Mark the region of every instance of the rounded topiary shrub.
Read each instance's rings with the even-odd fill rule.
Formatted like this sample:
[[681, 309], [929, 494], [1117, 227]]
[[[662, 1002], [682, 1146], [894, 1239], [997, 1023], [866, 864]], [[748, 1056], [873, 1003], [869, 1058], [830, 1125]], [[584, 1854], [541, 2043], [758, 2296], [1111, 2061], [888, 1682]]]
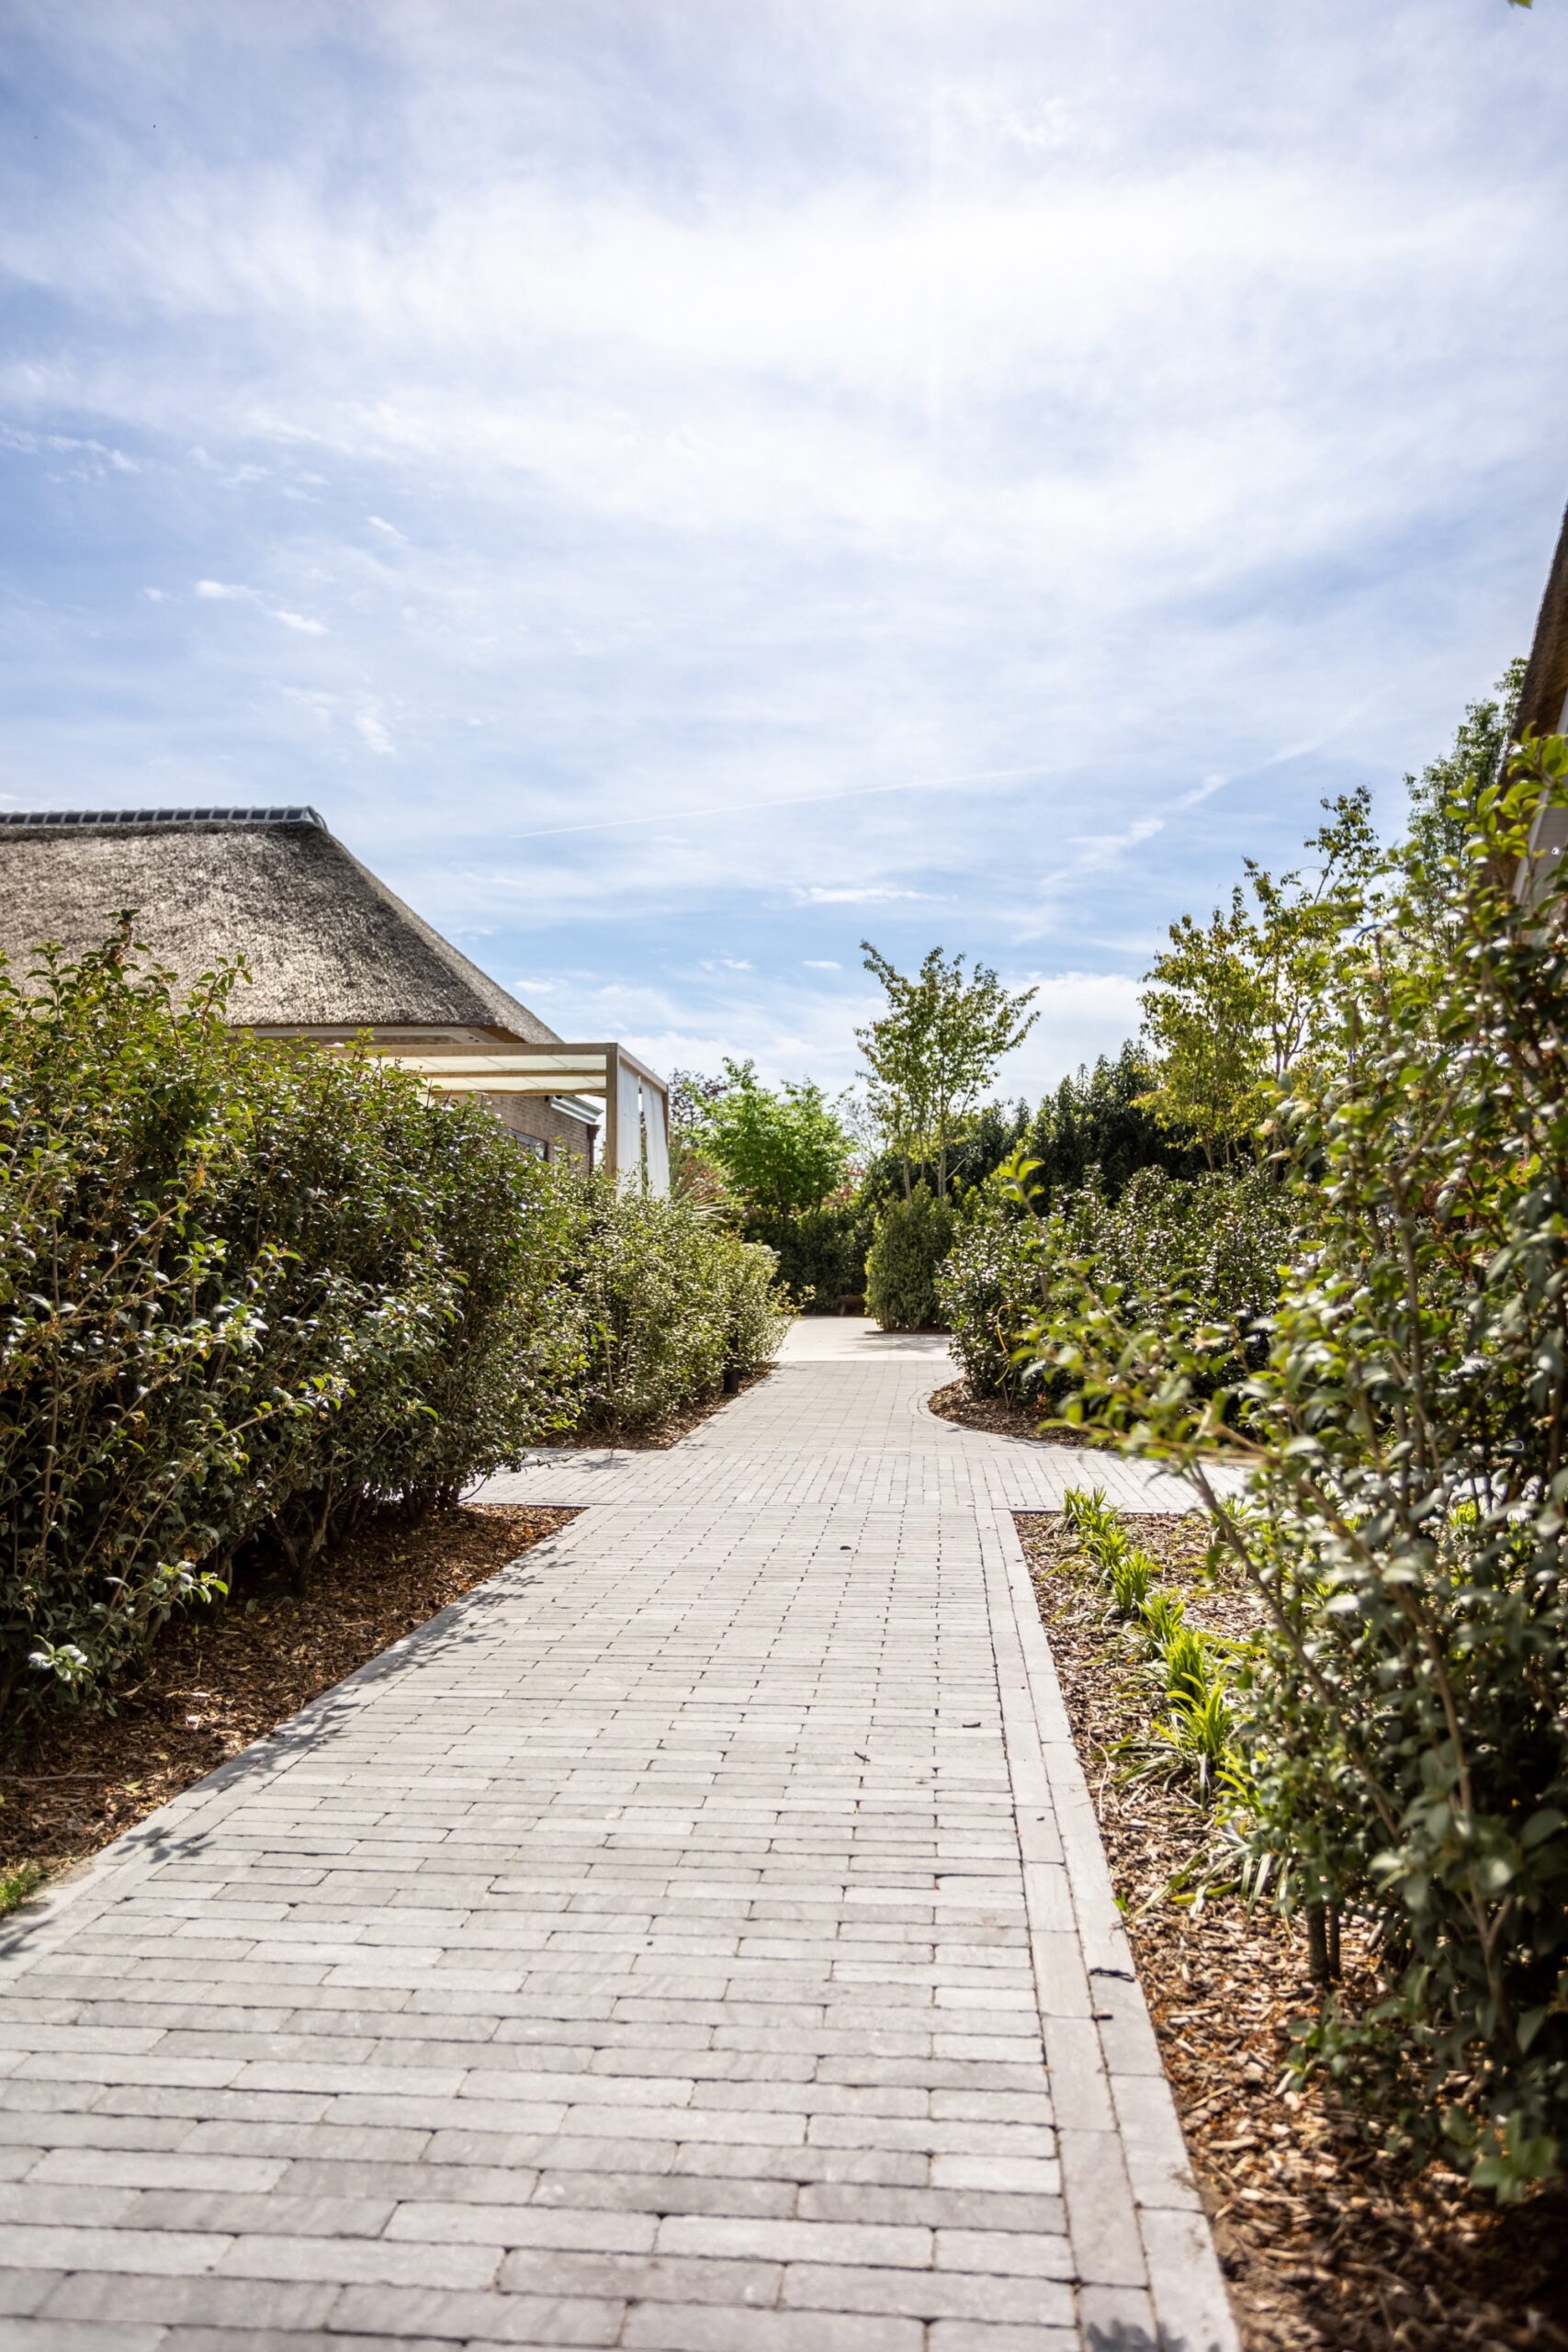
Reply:
[[922, 1182], [907, 1200], [895, 1200], [880, 1216], [866, 1262], [867, 1303], [870, 1313], [884, 1329], [910, 1330], [940, 1327], [941, 1311], [937, 1290], [938, 1271], [953, 1248], [956, 1227], [954, 1212], [945, 1201], [938, 1201]]

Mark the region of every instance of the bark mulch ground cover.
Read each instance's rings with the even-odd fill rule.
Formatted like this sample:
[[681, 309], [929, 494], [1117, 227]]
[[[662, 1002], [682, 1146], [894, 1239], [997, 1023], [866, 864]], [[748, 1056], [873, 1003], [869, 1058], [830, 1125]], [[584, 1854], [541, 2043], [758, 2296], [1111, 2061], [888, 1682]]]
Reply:
[[[1210, 1840], [1210, 1820], [1179, 1787], [1127, 1779], [1117, 1744], [1148, 1732], [1156, 1701], [1133, 1637], [1114, 1623], [1062, 1520], [1053, 1514], [1019, 1514], [1018, 1521], [1132, 1942], [1247, 2352], [1344, 2352], [1558, 2351], [1568, 2345], [1568, 2195], [1558, 2188], [1502, 2212], [1471, 2198], [1459, 2177], [1435, 2166], [1413, 2177], [1368, 2143], [1321, 2086], [1286, 2086], [1292, 2021], [1309, 2018], [1314, 2003], [1303, 1929], [1269, 1905], [1220, 1895], [1195, 1911], [1169, 1895], [1171, 1879]], [[1137, 1541], [1159, 1559], [1165, 1582], [1183, 1594], [1189, 1621], [1235, 1635], [1251, 1630], [1256, 1608], [1245, 1587], [1206, 1576], [1201, 1520], [1139, 1514]], [[1371, 1990], [1372, 1957], [1346, 1929], [1346, 1993]]]
[[38, 1725], [22, 1749], [0, 1758], [0, 1908], [21, 1899], [32, 1887], [93, 1853], [578, 1515], [570, 1510], [460, 1505], [413, 1522], [390, 1511], [371, 1522], [321, 1565], [303, 1597], [291, 1591], [283, 1574], [250, 1578], [227, 1608], [198, 1610], [171, 1623], [137, 1676], [116, 1691], [112, 1713], [64, 1713]]
[[1089, 1429], [1041, 1429], [1036, 1414], [1028, 1408], [1003, 1397], [977, 1397], [972, 1394], [966, 1381], [960, 1379], [936, 1391], [928, 1400], [930, 1409], [940, 1417], [965, 1427], [993, 1434], [1080, 1449], [1102, 1446], [1106, 1442]]

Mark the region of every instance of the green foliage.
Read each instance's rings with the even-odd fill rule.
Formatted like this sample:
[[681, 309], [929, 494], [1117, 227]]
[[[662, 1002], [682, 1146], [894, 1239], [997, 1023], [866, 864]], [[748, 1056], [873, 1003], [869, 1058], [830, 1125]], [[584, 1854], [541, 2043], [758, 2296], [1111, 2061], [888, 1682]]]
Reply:
[[1113, 1060], [1100, 1056], [1091, 1071], [1086, 1068], [1061, 1081], [1054, 1096], [1046, 1098], [1020, 1143], [1035, 1166], [1036, 1206], [1041, 1210], [1094, 1181], [1110, 1200], [1117, 1199], [1132, 1176], [1142, 1167], [1156, 1166], [1173, 1175], [1191, 1175], [1203, 1162], [1198, 1148], [1177, 1139], [1154, 1114], [1147, 1099], [1155, 1083], [1155, 1069], [1145, 1050], [1130, 1040]]
[[1021, 1397], [1027, 1392], [1026, 1368], [1014, 1361], [1017, 1334], [1043, 1302], [1041, 1237], [1033, 1216], [1017, 1213], [1004, 1198], [993, 1193], [983, 1198], [974, 1216], [961, 1228], [936, 1277], [936, 1317], [952, 1332], [954, 1356], [973, 1395]]
[[987, 1197], [959, 1236], [938, 1281], [941, 1309], [953, 1334], [954, 1353], [976, 1393], [1064, 1396], [1070, 1386], [1070, 1339], [1079, 1318], [1113, 1308], [1118, 1317], [1207, 1335], [1211, 1357], [1205, 1374], [1211, 1391], [1235, 1382], [1259, 1347], [1296, 1220], [1297, 1204], [1267, 1170], [1246, 1167], [1183, 1181], [1152, 1166], [1136, 1170], [1114, 1202], [1091, 1184], [1038, 1220], [1011, 1213], [1034, 1187], [1032, 1163], [1018, 1160], [1002, 1171], [1006, 1191]]
[[222, 1595], [237, 1555], [260, 1543], [285, 1552], [299, 1577], [369, 1502], [429, 1503], [509, 1463], [544, 1433], [619, 1410], [630, 1419], [717, 1386], [726, 1359], [756, 1362], [780, 1328], [772, 1258], [678, 1205], [616, 1198], [604, 1182], [584, 1188], [523, 1152], [478, 1101], [440, 1104], [409, 1074], [365, 1055], [265, 1044], [227, 1025], [233, 972], [213, 976], [181, 1007], [164, 973], [136, 967], [129, 927], [75, 966], [47, 959], [29, 995], [0, 974], [0, 1710], [10, 1724], [49, 1695], [100, 1693], [174, 1611]]
[[13, 1713], [46, 1685], [80, 1690], [111, 1676], [174, 1610], [220, 1592], [235, 1548], [265, 1530], [304, 1570], [335, 1530], [368, 1499], [426, 1499], [509, 1459], [558, 1416], [570, 1361], [533, 1322], [523, 1263], [545, 1216], [545, 1181], [479, 1106], [442, 1109], [406, 1074], [357, 1057], [267, 1047], [226, 1027], [222, 1007], [235, 976], [219, 976], [177, 1009], [164, 974], [132, 970], [128, 933], [75, 966], [50, 963], [34, 998], [0, 978], [0, 1702]]
[[813, 1081], [788, 1082], [778, 1091], [761, 1086], [751, 1061], [725, 1061], [723, 1081], [691, 1128], [692, 1139], [718, 1165], [735, 1193], [765, 1215], [778, 1216], [817, 1209], [843, 1182], [850, 1160], [851, 1140], [836, 1110]]
[[1185, 1605], [1180, 1596], [1160, 1588], [1147, 1593], [1140, 1611], [1142, 1626], [1152, 1647], [1161, 1654], [1167, 1649], [1185, 1620]]
[[1166, 1752], [1170, 1769], [1193, 1773], [1200, 1803], [1209, 1804], [1234, 1770], [1235, 1719], [1234, 1699], [1225, 1682], [1208, 1672], [1212, 1661], [1204, 1657], [1205, 1679], [1199, 1680], [1190, 1672], [1169, 1694], [1169, 1713], [1154, 1725], [1153, 1738]]
[[44, 1883], [48, 1876], [46, 1869], [39, 1863], [28, 1861], [0, 1871], [0, 1918], [16, 1909]]
[[570, 1253], [557, 1308], [580, 1344], [585, 1366], [575, 1401], [576, 1426], [588, 1434], [638, 1430], [716, 1393], [728, 1363], [750, 1371], [772, 1359], [792, 1312], [775, 1283], [776, 1261], [772, 1250], [743, 1240], [724, 1222], [687, 1200], [618, 1193], [607, 1177], [563, 1177], [571, 1208]]
[[[1356, 1909], [1378, 1927], [1388, 1992], [1367, 2014], [1329, 2003], [1302, 2053], [1401, 2127], [1419, 2154], [1442, 2139], [1481, 2184], [1506, 2196], [1562, 2165], [1568, 2107], [1568, 1114], [1562, 1006], [1568, 1000], [1568, 911], [1562, 876], [1543, 904], [1525, 909], [1512, 889], [1536, 808], [1568, 797], [1568, 742], [1551, 738], [1454, 808], [1470, 827], [1450, 871], [1444, 937], [1435, 940], [1411, 894], [1394, 901], [1344, 987], [1338, 1047], [1303, 1078], [1280, 1113], [1276, 1141], [1292, 1155], [1303, 1238], [1280, 1297], [1266, 1359], [1240, 1378], [1246, 1427], [1230, 1428], [1209, 1337], [1179, 1322], [1129, 1315], [1115, 1295], [1040, 1329], [1043, 1361], [1072, 1373], [1089, 1407], [1186, 1471], [1210, 1507], [1219, 1535], [1267, 1606], [1269, 1628], [1245, 1694], [1257, 1854], [1282, 1858], [1310, 1905]], [[1208, 1451], [1218, 1444], [1251, 1466], [1251, 1508], [1242, 1510], [1214, 1487]], [[1409, 861], [1425, 884], [1432, 854], [1418, 843]]]
[[1154, 960], [1144, 996], [1145, 1035], [1156, 1071], [1146, 1104], [1162, 1125], [1195, 1140], [1212, 1170], [1250, 1156], [1252, 1138], [1280, 1089], [1329, 1045], [1341, 1012], [1340, 990], [1348, 965], [1341, 945], [1364, 920], [1375, 889], [1381, 863], [1370, 819], [1370, 796], [1364, 789], [1325, 805], [1329, 819], [1307, 845], [1319, 858], [1315, 868], [1275, 877], [1248, 859], [1248, 887], [1234, 890], [1229, 910], [1215, 910], [1206, 925], [1185, 914], [1169, 930], [1170, 945]]
[[1069, 1489], [1064, 1497], [1063, 1516], [1108, 1593], [1111, 1615], [1134, 1623], [1153, 1653], [1155, 1687], [1167, 1712], [1145, 1734], [1122, 1742], [1120, 1750], [1133, 1778], [1190, 1779], [1202, 1804], [1248, 1785], [1247, 1770], [1240, 1750], [1234, 1679], [1237, 1655], [1235, 1645], [1186, 1624], [1182, 1600], [1160, 1587], [1157, 1562], [1132, 1544], [1124, 1521], [1099, 1490]]
[[1503, 780], [1515, 712], [1522, 687], [1526, 663], [1520, 657], [1507, 666], [1490, 696], [1468, 705], [1450, 751], [1404, 780], [1409, 798], [1407, 867], [1410, 880], [1405, 914], [1426, 930], [1446, 937], [1452, 920], [1451, 875], [1461, 857], [1480, 793]]
[[1110, 1569], [1112, 1603], [1115, 1613], [1122, 1618], [1134, 1618], [1140, 1613], [1157, 1573], [1156, 1565], [1146, 1553], [1130, 1546], [1112, 1559]]
[[771, 1248], [777, 1258], [779, 1282], [803, 1313], [835, 1313], [841, 1296], [863, 1295], [866, 1284], [866, 1259], [873, 1234], [873, 1215], [860, 1200], [832, 1204], [792, 1216], [750, 1217], [744, 1226], [745, 1238]]
[[867, 940], [861, 943], [865, 967], [886, 989], [887, 1011], [856, 1035], [871, 1077], [873, 1109], [901, 1163], [906, 1197], [913, 1195], [917, 1166], [934, 1163], [936, 1198], [946, 1200], [952, 1152], [1001, 1058], [1027, 1035], [1038, 1015], [1029, 1012], [1035, 989], [1011, 994], [1002, 987], [995, 971], [976, 963], [966, 977], [963, 955], [946, 957], [940, 947], [929, 951], [915, 978], [903, 977]]
[[1196, 1138], [1210, 1169], [1234, 1161], [1262, 1118], [1268, 1099], [1263, 1062], [1265, 988], [1256, 957], [1253, 922], [1241, 888], [1235, 888], [1228, 910], [1216, 909], [1206, 924], [1186, 914], [1169, 928], [1170, 945], [1155, 959], [1145, 1001], [1145, 1031], [1156, 1072], [1148, 1095], [1149, 1106], [1164, 1125]]
[[894, 1200], [877, 1220], [866, 1264], [866, 1296], [870, 1313], [884, 1329], [923, 1329], [937, 1326], [941, 1312], [937, 1290], [937, 1273], [952, 1246], [955, 1227], [954, 1214], [946, 1202], [935, 1198], [924, 1184], [919, 1184], [908, 1201]]
[[1070, 1488], [1064, 1493], [1062, 1510], [1064, 1521], [1083, 1546], [1097, 1557], [1104, 1545], [1121, 1533], [1121, 1517], [1108, 1502], [1103, 1488], [1098, 1487], [1091, 1490]]

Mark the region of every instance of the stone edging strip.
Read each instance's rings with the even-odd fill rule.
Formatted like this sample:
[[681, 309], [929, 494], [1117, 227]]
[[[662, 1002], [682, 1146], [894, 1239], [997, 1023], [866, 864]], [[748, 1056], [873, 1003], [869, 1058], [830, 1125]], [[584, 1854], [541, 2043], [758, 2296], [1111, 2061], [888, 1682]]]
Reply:
[[1024, 1870], [1026, 1903], [1085, 2343], [1112, 2352], [1239, 2352], [1239, 2340], [1156, 2041], [1114, 1895], [1086, 1779], [1070, 1728], [1022, 1546], [1010, 1513], [997, 1511], [982, 1528], [1006, 1740]]

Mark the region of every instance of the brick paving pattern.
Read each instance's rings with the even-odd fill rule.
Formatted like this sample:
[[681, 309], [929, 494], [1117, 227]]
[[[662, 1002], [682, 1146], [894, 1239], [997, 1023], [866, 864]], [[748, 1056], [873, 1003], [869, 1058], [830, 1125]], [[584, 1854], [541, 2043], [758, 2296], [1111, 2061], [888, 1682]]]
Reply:
[[491, 1487], [495, 1496], [590, 1505], [581, 1519], [123, 1839], [0, 1940], [0, 2343], [22, 2352], [453, 2352], [453, 2347], [624, 2346], [668, 2352], [1234, 2352], [1223, 2288], [1118, 1914], [1010, 1512], [1098, 1481], [1131, 1509], [1168, 1507], [1178, 1489], [1131, 1467], [953, 1429], [923, 1408], [946, 1371], [930, 1343], [883, 1343], [842, 1326], [797, 1330], [781, 1370], [669, 1453], [549, 1454]]

